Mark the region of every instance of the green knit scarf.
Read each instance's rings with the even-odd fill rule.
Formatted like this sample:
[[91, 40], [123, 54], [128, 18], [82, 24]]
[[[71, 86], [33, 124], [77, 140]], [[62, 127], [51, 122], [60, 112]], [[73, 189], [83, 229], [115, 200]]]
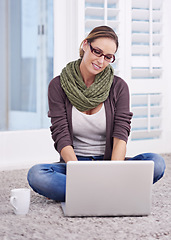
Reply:
[[109, 64], [103, 71], [96, 75], [95, 80], [91, 86], [87, 88], [87, 87], [84, 82], [80, 72], [80, 67], [81, 59], [77, 59], [79, 60], [71, 62], [66, 65], [66, 66], [62, 71], [60, 75], [60, 79], [61, 85], [68, 98], [72, 105], [76, 107], [81, 112], [90, 110], [96, 107], [107, 99], [113, 80], [114, 76], [114, 72], [112, 67]]

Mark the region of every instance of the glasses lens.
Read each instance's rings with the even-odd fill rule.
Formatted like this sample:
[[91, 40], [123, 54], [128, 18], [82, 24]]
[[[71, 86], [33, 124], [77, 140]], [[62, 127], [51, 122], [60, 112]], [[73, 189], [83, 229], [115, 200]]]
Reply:
[[105, 57], [104, 57], [106, 61], [107, 61], [111, 63], [113, 63], [115, 59], [115, 57], [116, 56], [112, 55], [111, 56], [105, 55]]
[[105, 55], [104, 57], [106, 61], [111, 62], [113, 61], [113, 56], [111, 56]]
[[96, 49], [92, 49], [94, 50], [92, 51], [95, 55], [99, 57], [102, 56], [102, 52]]

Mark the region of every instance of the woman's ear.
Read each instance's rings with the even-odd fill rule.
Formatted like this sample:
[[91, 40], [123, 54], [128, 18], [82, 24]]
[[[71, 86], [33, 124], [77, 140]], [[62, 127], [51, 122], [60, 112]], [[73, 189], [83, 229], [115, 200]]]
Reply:
[[86, 50], [88, 45], [88, 41], [86, 40], [84, 40], [82, 46], [83, 51], [85, 51]]

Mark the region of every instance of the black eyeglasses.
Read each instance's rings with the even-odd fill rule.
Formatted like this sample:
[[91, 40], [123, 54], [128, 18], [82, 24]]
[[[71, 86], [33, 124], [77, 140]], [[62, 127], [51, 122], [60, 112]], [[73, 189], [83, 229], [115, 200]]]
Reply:
[[88, 42], [88, 43], [90, 47], [91, 52], [96, 56], [99, 57], [104, 56], [104, 59], [109, 62], [112, 63], [115, 61], [115, 56], [113, 54], [109, 54], [105, 55], [103, 54], [102, 50], [98, 49], [92, 47], [90, 42]]

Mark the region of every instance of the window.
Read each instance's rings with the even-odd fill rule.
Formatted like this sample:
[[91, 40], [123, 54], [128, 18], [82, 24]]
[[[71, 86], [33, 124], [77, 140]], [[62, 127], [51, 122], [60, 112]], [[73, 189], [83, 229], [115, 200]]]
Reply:
[[134, 140], [141, 140], [154, 139], [159, 138], [162, 130], [161, 129], [161, 124], [162, 116], [161, 118], [162, 112], [162, 96], [160, 93], [156, 93], [150, 94], [132, 94], [132, 110], [134, 114], [133, 120], [132, 123], [132, 132], [131, 139]]
[[132, 131], [131, 140], [143, 140], [159, 138], [161, 137], [162, 111], [162, 94], [161, 90], [162, 78], [162, 63], [161, 59], [162, 47], [162, 0], [155, 0], [157, 1], [149, 0], [139, 0], [141, 1], [132, 0], [132, 16], [131, 23], [132, 27], [131, 54], [131, 78], [134, 84], [134, 88], [132, 88], [132, 108], [134, 115], [132, 123]]
[[[43, 128], [49, 126], [49, 120], [47, 116], [47, 87], [49, 82], [53, 76], [53, 0], [32, 1], [22, 0], [10, 1], [3, 1], [0, 10], [3, 15], [2, 16], [1, 28], [3, 32], [3, 40], [5, 44], [5, 50], [1, 56], [1, 60], [6, 59], [4, 68], [1, 64], [2, 69], [1, 70], [3, 77], [1, 79], [0, 96], [3, 92], [2, 106], [1, 109], [3, 120], [0, 125], [0, 130], [10, 130], [33, 129]], [[6, 90], [4, 93], [1, 86], [4, 86]]]

